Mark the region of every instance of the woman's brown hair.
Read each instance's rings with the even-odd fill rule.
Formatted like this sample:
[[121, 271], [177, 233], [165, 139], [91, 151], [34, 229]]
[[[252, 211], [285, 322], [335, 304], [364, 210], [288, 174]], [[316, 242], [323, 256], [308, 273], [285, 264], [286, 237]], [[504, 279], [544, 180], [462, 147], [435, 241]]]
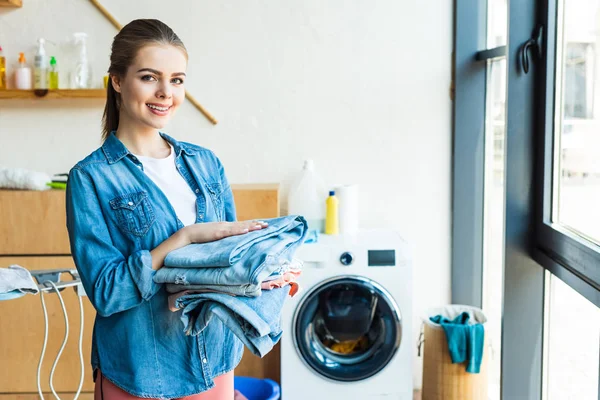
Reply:
[[[118, 34], [114, 38], [111, 49], [110, 64], [108, 71], [110, 77], [116, 76], [120, 79], [124, 78], [129, 67], [134, 61], [140, 49], [148, 45], [171, 45], [177, 47], [184, 53], [187, 59], [187, 51], [183, 43], [173, 30], [161, 21], [154, 19], [137, 19], [124, 26]], [[102, 121], [103, 126], [102, 133], [103, 142], [109, 136], [111, 132], [117, 130], [119, 123], [120, 97], [120, 93], [116, 92], [112, 84], [111, 78], [109, 80], [107, 90], [107, 98]]]

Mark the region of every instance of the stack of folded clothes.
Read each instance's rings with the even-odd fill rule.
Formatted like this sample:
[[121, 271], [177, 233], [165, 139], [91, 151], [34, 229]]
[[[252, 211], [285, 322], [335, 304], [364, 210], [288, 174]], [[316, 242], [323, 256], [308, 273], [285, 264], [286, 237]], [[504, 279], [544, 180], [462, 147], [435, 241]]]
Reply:
[[185, 327], [184, 332], [189, 335], [197, 335], [203, 331], [213, 317], [221, 319], [253, 353], [262, 357], [269, 352], [281, 337], [280, 316], [285, 298], [296, 293], [298, 289], [296, 278], [301, 274], [301, 262], [293, 258], [294, 253], [304, 241], [308, 231], [305, 219], [299, 215], [264, 220], [270, 224], [267, 228], [213, 242], [189, 245], [171, 252], [165, 258], [164, 267], [158, 270], [154, 277], [156, 283], [165, 283], [168, 292], [173, 293], [169, 298], [169, 307], [174, 311], [183, 309], [181, 317]]

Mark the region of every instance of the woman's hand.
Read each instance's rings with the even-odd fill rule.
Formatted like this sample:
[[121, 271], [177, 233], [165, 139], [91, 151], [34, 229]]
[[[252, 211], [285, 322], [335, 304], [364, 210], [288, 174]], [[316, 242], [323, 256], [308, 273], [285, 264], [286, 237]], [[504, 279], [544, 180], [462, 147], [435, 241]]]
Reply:
[[248, 220], [250, 221], [226, 222], [220, 222], [200, 223], [189, 225], [181, 229], [180, 231], [189, 243], [205, 243], [219, 240], [230, 236], [241, 235], [253, 231], [259, 230], [267, 227], [268, 223], [258, 220]]

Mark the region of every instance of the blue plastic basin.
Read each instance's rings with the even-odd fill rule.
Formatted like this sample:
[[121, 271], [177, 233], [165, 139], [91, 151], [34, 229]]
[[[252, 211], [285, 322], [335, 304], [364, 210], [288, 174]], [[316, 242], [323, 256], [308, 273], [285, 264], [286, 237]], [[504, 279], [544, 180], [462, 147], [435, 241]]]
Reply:
[[236, 376], [234, 378], [234, 388], [239, 391], [250, 400], [276, 400], [280, 399], [280, 388], [277, 382], [269, 379], [262, 379], [250, 377]]

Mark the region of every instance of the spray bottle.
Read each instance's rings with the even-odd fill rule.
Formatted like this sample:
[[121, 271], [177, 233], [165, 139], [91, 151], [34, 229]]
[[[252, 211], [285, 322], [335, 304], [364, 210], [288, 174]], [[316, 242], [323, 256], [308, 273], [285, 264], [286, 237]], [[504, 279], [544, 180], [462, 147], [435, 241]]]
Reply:
[[82, 32], [74, 33], [75, 43], [79, 50], [79, 57], [75, 69], [72, 74], [71, 84], [72, 88], [79, 89], [91, 88], [92, 84], [92, 72], [91, 67], [88, 61], [87, 54], [86, 40], [88, 35]]
[[48, 75], [49, 85], [49, 89], [58, 89], [59, 87], [59, 74], [58, 74], [56, 58], [53, 56], [51, 56], [50, 63], [50, 69]]
[[34, 80], [33, 85], [34, 89], [48, 89], [48, 62], [44, 46], [45, 42], [45, 39], [41, 38], [38, 41], [38, 48], [34, 58], [34, 73], [33, 71]]

